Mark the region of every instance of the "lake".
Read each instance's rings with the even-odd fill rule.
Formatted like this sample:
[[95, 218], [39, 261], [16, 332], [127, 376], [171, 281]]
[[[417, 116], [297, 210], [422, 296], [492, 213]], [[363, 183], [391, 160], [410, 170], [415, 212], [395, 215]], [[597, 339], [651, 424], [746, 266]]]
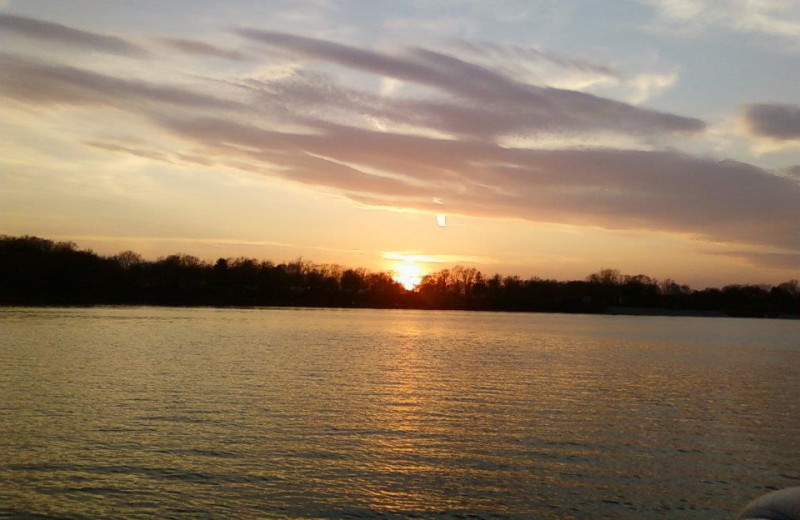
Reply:
[[387, 310], [125, 308], [33, 309], [5, 308], [0, 313], [0, 518], [156, 518], [384, 518], [731, 519], [749, 500], [772, 489], [800, 485], [800, 321]]

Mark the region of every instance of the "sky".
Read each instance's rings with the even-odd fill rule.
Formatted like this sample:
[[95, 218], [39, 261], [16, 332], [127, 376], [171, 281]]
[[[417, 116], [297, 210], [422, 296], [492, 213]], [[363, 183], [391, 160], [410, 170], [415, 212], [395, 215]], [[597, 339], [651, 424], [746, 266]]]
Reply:
[[434, 271], [459, 264], [494, 273], [577, 280], [604, 267], [675, 280], [698, 288], [736, 283], [776, 283], [800, 276], [800, 2], [793, 0], [593, 0], [225, 1], [0, 0], [0, 233], [70, 240], [104, 255], [130, 249], [152, 258], [180, 252], [206, 258], [247, 256], [278, 261], [298, 259], [379, 270]]

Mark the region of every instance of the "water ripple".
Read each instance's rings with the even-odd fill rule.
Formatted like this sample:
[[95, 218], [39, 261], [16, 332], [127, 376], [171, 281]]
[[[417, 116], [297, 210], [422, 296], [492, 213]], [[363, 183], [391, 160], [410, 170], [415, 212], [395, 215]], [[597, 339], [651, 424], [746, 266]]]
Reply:
[[403, 518], [706, 519], [731, 517], [745, 502], [769, 489], [797, 485], [800, 423], [800, 331], [797, 323], [725, 320], [383, 311], [108, 309], [0, 309], [0, 518]]

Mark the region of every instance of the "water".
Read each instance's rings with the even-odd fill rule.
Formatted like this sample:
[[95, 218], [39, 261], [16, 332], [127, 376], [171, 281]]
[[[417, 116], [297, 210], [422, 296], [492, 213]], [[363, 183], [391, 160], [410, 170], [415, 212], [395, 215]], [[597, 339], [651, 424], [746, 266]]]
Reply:
[[800, 484], [800, 322], [730, 319], [356, 310], [99, 308], [95, 309], [0, 309], [0, 517], [135, 518], [371, 518], [459, 518], [658, 519], [730, 518], [750, 499], [772, 489]]

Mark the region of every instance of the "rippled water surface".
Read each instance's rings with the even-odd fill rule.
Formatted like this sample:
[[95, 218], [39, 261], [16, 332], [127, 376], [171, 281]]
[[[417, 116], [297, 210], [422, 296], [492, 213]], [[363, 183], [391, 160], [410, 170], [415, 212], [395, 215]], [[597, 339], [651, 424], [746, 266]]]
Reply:
[[775, 488], [800, 485], [800, 322], [762, 320], [359, 310], [97, 308], [93, 309], [0, 309], [0, 517], [137, 518], [154, 517], [239, 518], [277, 517], [322, 518], [358, 517], [625, 519], [731, 518], [750, 498]]

